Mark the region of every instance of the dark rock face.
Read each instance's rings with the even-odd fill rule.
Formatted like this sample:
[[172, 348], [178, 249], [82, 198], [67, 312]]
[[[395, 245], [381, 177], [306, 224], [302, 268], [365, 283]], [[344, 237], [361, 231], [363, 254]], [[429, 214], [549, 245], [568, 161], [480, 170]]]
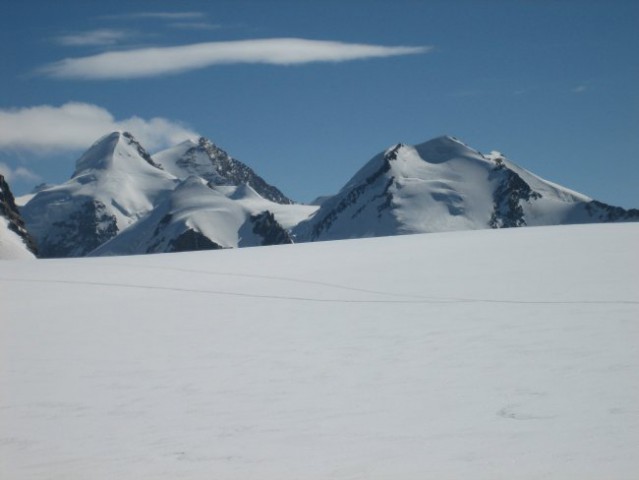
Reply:
[[128, 144], [134, 146], [141, 157], [148, 163], [153, 167], [161, 169], [161, 167], [155, 163], [152, 159], [150, 155], [134, 137], [131, 133], [127, 132], [123, 132], [122, 135], [126, 140]]
[[109, 164], [108, 159], [112, 158], [115, 149], [120, 141], [129, 146], [133, 147], [141, 158], [152, 167], [162, 170], [162, 167], [155, 163], [150, 155], [131, 133], [127, 132], [115, 132], [103, 137], [95, 143], [77, 160], [75, 168], [71, 178], [77, 178], [84, 174], [88, 170], [108, 168]]
[[639, 209], [626, 209], [619, 207], [612, 206], [596, 200], [594, 200], [586, 204], [585, 209], [590, 215], [596, 218], [596, 221], [607, 222], [639, 221]]
[[498, 161], [497, 165], [491, 174], [491, 178], [499, 178], [499, 184], [493, 194], [494, 208], [488, 224], [491, 228], [508, 228], [525, 226], [526, 223], [522, 206], [522, 202], [529, 202], [541, 198], [541, 194], [532, 190], [530, 186], [515, 172], [511, 170]]
[[[398, 151], [404, 145], [398, 144], [385, 154], [380, 168], [370, 175], [361, 183], [355, 186], [344, 196], [340, 200], [331, 210], [324, 214], [320, 208], [323, 215], [322, 219], [313, 226], [310, 236], [311, 241], [316, 240], [322, 233], [330, 228], [333, 223], [340, 215], [344, 210], [357, 203], [359, 198], [375, 184], [377, 180], [391, 170], [391, 162], [397, 158]], [[373, 197], [374, 199], [383, 198], [383, 202], [377, 207], [378, 217], [384, 211], [391, 208], [392, 200], [392, 196], [389, 191], [395, 179], [391, 177], [380, 194]], [[364, 204], [358, 209], [354, 213], [350, 218], [356, 218], [363, 210], [368, 205]]]
[[249, 221], [253, 224], [252, 230], [254, 234], [262, 238], [262, 246], [272, 245], [291, 244], [294, 242], [288, 232], [278, 223], [273, 214], [269, 211], [265, 211], [259, 214], [251, 216]]
[[115, 217], [109, 214], [102, 202], [92, 199], [87, 199], [80, 208], [72, 213], [63, 221], [53, 222], [48, 231], [44, 233], [40, 241], [40, 256], [44, 258], [75, 257], [85, 256], [93, 250], [118, 234], [118, 229]]
[[146, 253], [158, 253], [181, 252], [223, 249], [223, 247], [212, 241], [200, 232], [193, 229], [189, 228], [175, 238], [171, 239], [165, 247], [162, 246], [167, 239], [165, 230], [171, 223], [174, 217], [170, 214], [167, 214], [161, 219], [153, 233], [154, 243], [147, 248]]
[[216, 176], [202, 176], [208, 181], [218, 185], [236, 185], [248, 184], [259, 194], [264, 198], [280, 204], [292, 204], [294, 202], [288, 198], [277, 188], [269, 184], [249, 167], [243, 163], [234, 159], [207, 139], [203, 137], [199, 139], [198, 145], [189, 149], [178, 163], [184, 166], [192, 162], [192, 157], [199, 152], [204, 152], [210, 159], [216, 173]]
[[32, 253], [37, 254], [36, 243], [27, 230], [24, 222], [15, 203], [15, 199], [3, 175], [0, 175], [0, 215], [8, 219], [8, 225], [9, 229], [21, 237], [25, 245]]
[[212, 241], [201, 233], [192, 229], [188, 229], [170, 242], [167, 252], [186, 252], [191, 251], [214, 250], [220, 249], [224, 248]]

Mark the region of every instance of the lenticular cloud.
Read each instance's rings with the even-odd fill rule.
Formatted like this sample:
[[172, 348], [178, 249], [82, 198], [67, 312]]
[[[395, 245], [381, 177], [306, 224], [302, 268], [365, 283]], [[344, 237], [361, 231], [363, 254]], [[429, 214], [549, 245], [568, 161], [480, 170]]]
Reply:
[[423, 46], [385, 46], [287, 38], [219, 42], [212, 42], [170, 47], [160, 47], [101, 53], [97, 55], [77, 58], [69, 58], [47, 65], [40, 69], [40, 73], [50, 77], [66, 79], [118, 79], [148, 77], [177, 73], [219, 65], [256, 63], [278, 65], [295, 65], [316, 62], [342, 62], [363, 59], [426, 53], [433, 47]]

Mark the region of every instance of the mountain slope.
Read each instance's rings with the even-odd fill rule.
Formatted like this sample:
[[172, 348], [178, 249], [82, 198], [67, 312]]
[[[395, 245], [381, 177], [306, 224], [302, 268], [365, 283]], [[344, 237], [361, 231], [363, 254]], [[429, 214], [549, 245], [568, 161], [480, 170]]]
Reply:
[[275, 187], [269, 184], [249, 167], [237, 160], [205, 138], [201, 137], [197, 143], [190, 140], [183, 142], [176, 146], [154, 154], [153, 159], [166, 170], [179, 178], [184, 179], [192, 175], [198, 176], [215, 185], [238, 186], [244, 184], [250, 185], [260, 196], [275, 203], [288, 204], [294, 203]]
[[638, 469], [639, 280], [636, 253], [639, 223], [469, 231], [165, 255], [6, 262], [0, 268], [1, 339], [0, 405], [0, 478], [13, 480], [114, 479], [168, 480], [183, 479], [398, 479], [635, 480]]
[[34, 258], [37, 249], [34, 240], [28, 232], [24, 224], [12, 193], [3, 175], [0, 174], [0, 260], [28, 258]]
[[299, 205], [283, 205], [263, 199], [249, 185], [221, 187], [208, 184], [201, 178], [192, 176], [181, 182], [175, 190], [166, 193], [151, 213], [94, 251], [91, 255], [120, 255], [215, 249], [293, 243], [286, 229], [275, 219], [280, 217], [287, 229], [307, 216], [316, 208]]
[[374, 157], [334, 196], [324, 201], [313, 217], [301, 223], [294, 231], [300, 240], [310, 241], [487, 228], [639, 220], [639, 210], [627, 210], [609, 206], [544, 180], [519, 167], [496, 152], [485, 156], [454, 138], [445, 136], [413, 147], [399, 144]]
[[36, 239], [42, 257], [58, 257], [83, 256], [113, 237], [153, 209], [156, 200], [162, 193], [172, 190], [178, 182], [175, 177], [159, 168], [144, 149], [131, 134], [124, 132], [114, 132], [98, 140], [77, 162], [72, 178], [62, 185], [47, 188], [39, 192], [23, 207], [22, 212], [28, 227]]
[[[29, 227], [37, 239], [42, 257], [61, 257], [84, 256], [93, 252], [97, 255], [152, 253], [236, 247], [290, 242], [289, 229], [312, 213], [317, 207], [294, 204], [249, 168], [203, 138], [196, 144], [189, 141], [159, 153], [153, 159], [130, 133], [114, 132], [98, 140], [77, 162], [72, 178], [63, 185], [45, 187], [32, 196], [22, 210]], [[255, 191], [252, 186], [260, 190], [267, 198]]]
[[375, 156], [334, 196], [325, 198], [315, 206], [296, 205], [247, 167], [204, 138], [197, 142], [187, 141], [151, 157], [129, 133], [115, 132], [100, 139], [78, 160], [72, 178], [63, 185], [43, 188], [32, 197], [22, 209], [25, 222], [38, 243], [41, 257], [58, 257], [146, 253], [238, 247], [297, 241], [313, 241], [477, 229], [601, 222], [639, 221], [639, 211], [610, 206], [540, 178], [515, 164], [497, 152], [484, 155], [452, 137], [440, 137], [416, 146], [399, 144]]

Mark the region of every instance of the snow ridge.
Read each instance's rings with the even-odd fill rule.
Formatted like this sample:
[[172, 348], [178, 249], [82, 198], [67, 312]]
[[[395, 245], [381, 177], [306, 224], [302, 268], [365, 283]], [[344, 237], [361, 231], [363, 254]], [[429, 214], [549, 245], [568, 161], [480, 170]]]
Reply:
[[197, 143], [188, 140], [174, 147], [155, 154], [154, 158], [162, 167], [177, 177], [182, 179], [192, 175], [196, 175], [216, 185], [249, 185], [265, 199], [282, 204], [290, 204], [294, 202], [288, 198], [277, 188], [269, 184], [249, 167], [236, 159], [207, 139], [201, 136]]
[[248, 184], [238, 187], [218, 186], [208, 183], [202, 177], [190, 176], [184, 180], [173, 190], [165, 193], [152, 212], [92, 252], [92, 256], [122, 255], [256, 246], [270, 244], [293, 243], [287, 231], [275, 218], [282, 211], [299, 210], [298, 217], [308, 215], [308, 207], [301, 209], [295, 205], [281, 205], [262, 198]]

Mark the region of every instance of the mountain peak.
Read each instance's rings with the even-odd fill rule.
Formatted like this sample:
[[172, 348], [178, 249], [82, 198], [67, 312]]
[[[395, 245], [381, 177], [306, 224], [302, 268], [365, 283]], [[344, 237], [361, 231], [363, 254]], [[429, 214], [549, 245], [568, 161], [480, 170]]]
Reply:
[[147, 163], [156, 168], [160, 168], [152, 159], [150, 155], [131, 133], [126, 131], [114, 131], [102, 137], [93, 144], [76, 162], [76, 167], [74, 172], [72, 178], [88, 170], [105, 170], [113, 167], [116, 159], [117, 158], [127, 161], [132, 157], [139, 156]]
[[636, 218], [633, 213], [591, 203], [586, 206], [587, 199], [541, 179], [499, 156], [484, 155], [451, 135], [442, 135], [416, 146], [397, 144], [375, 156], [349, 180], [339, 193], [322, 203], [318, 211], [294, 229], [299, 240], [310, 241], [440, 231], [583, 222], [625, 220]]
[[177, 180], [174, 176], [158, 167], [133, 135], [127, 132], [117, 131], [105, 135], [92, 145], [78, 160], [72, 178], [63, 184], [40, 191], [31, 198], [22, 210], [25, 222], [36, 239], [42, 257], [83, 256], [116, 235], [153, 209], [156, 200], [166, 192], [174, 189]]
[[219, 161], [223, 159], [232, 159], [228, 153], [219, 147], [212, 141], [205, 137], [200, 137], [198, 140], [197, 147], [203, 150], [209, 156], [212, 161]]
[[174, 147], [173, 148], [183, 147], [184, 148], [189, 148], [196, 147], [199, 143], [195, 141], [194, 140], [189, 138], [179, 143]]
[[184, 142], [175, 147], [156, 153], [153, 158], [164, 169], [179, 178], [185, 178], [190, 175], [199, 176], [211, 184], [219, 186], [239, 186], [243, 184], [248, 184], [262, 197], [277, 203], [288, 204], [294, 203], [274, 186], [270, 185], [249, 167], [233, 157], [205, 137], [200, 137], [197, 142], [191, 141]]
[[398, 153], [401, 149], [405, 147], [406, 146], [402, 143], [398, 143], [387, 149], [384, 153], [384, 160], [388, 161], [395, 160], [396, 160]]
[[421, 158], [429, 163], [434, 164], [443, 163], [455, 158], [467, 158], [471, 157], [480, 158], [484, 158], [478, 151], [472, 148], [454, 136], [447, 135], [443, 135], [430, 140], [414, 147]]
[[212, 146], [214, 145], [213, 142], [205, 137], [201, 136], [203, 137], [199, 137], [198, 141], [198, 145], [202, 146], [203, 147]]

